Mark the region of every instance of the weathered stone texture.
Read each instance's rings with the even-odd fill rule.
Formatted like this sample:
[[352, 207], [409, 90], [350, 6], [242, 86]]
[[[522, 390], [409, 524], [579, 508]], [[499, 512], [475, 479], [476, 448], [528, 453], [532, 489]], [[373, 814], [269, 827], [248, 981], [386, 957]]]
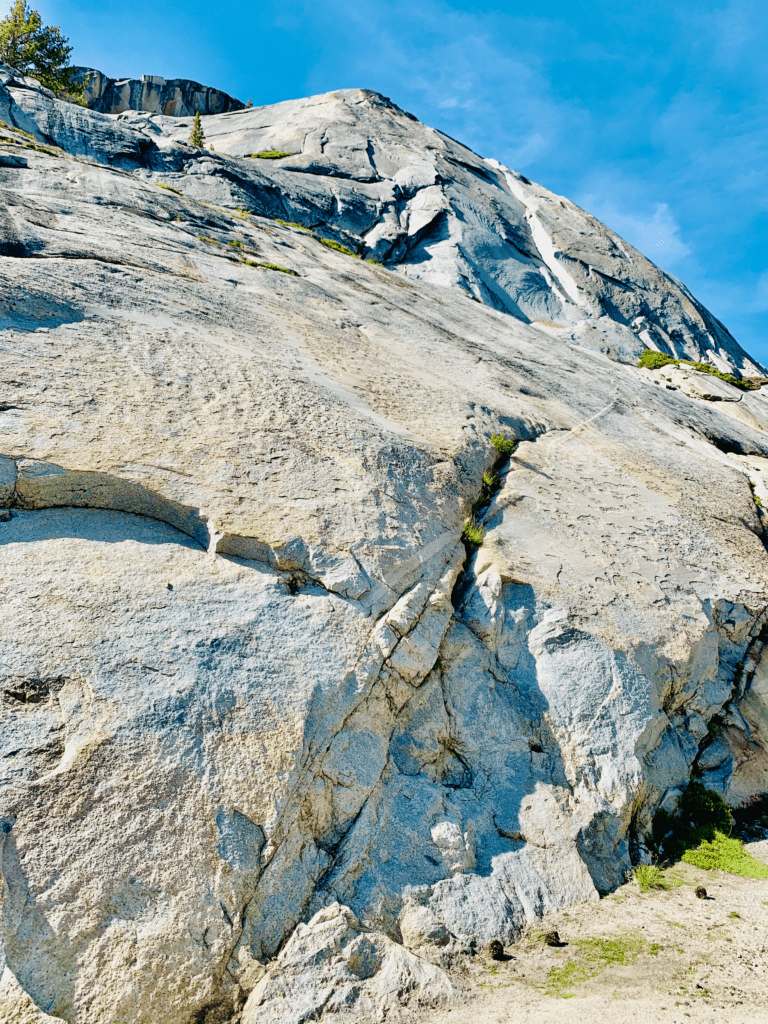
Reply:
[[[216, 154], [190, 149], [183, 120], [133, 112], [112, 117], [63, 103], [7, 68], [0, 72], [0, 421], [0, 968], [0, 1017], [13, 1023], [178, 1024], [210, 1007], [243, 1012], [246, 1023], [327, 1018], [451, 1000], [444, 959], [495, 940], [511, 942], [546, 910], [597, 898], [647, 853], [642, 838], [657, 805], [671, 806], [697, 764], [706, 782], [737, 803], [761, 791], [766, 744], [766, 556], [759, 496], [768, 493], [768, 400], [685, 370], [672, 378], [634, 367], [636, 353], [649, 344], [739, 371], [762, 370], [682, 287], [580, 209], [415, 121], [383, 98], [358, 89], [205, 120]], [[500, 487], [478, 517], [486, 531], [482, 547], [467, 553], [459, 538], [486, 469], [500, 473]], [[323, 246], [320, 235], [386, 260], [378, 267]], [[512, 459], [500, 459], [489, 438], [499, 432], [522, 440]], [[267, 147], [295, 154], [279, 162], [244, 158]]]
[[221, 114], [230, 111], [244, 109], [244, 104], [223, 92], [186, 79], [166, 79], [157, 76], [145, 75], [140, 79], [114, 79], [93, 68], [76, 68], [75, 81], [83, 87], [83, 99], [88, 108], [107, 114], [117, 114], [128, 110], [149, 111], [174, 117], [192, 116], [199, 111], [201, 115]]

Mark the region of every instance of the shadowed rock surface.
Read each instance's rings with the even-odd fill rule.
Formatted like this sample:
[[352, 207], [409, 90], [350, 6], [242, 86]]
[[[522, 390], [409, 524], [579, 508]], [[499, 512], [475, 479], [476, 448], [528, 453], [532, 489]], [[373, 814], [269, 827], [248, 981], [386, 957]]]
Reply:
[[[614, 888], [640, 859], [655, 807], [672, 805], [694, 770], [734, 804], [763, 791], [766, 742], [766, 554], [760, 496], [768, 479], [768, 395], [717, 385], [694, 370], [638, 370], [635, 356], [648, 346], [754, 376], [764, 371], [684, 288], [579, 208], [421, 124], [379, 95], [357, 89], [203, 119], [214, 153], [186, 146], [190, 121], [131, 111], [113, 117], [65, 103], [8, 68], [0, 72], [0, 436], [0, 836], [3, 840], [0, 1014], [5, 1020], [176, 1024], [208, 1010], [253, 1022], [441, 1004], [453, 997], [445, 971], [452, 958], [496, 940], [508, 946], [537, 917]], [[459, 538], [486, 471], [499, 474], [499, 487], [476, 517], [486, 532], [481, 547], [467, 550]], [[503, 459], [490, 440], [497, 433], [521, 440], [515, 454]], [[384, 262], [377, 266], [328, 246], [329, 241]], [[268, 149], [292, 154], [274, 161], [247, 156]]]

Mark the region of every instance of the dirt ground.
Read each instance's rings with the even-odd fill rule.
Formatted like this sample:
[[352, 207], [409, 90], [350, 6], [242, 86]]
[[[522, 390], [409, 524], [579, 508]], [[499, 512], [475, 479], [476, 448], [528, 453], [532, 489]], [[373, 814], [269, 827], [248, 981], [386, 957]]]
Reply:
[[[470, 988], [469, 1000], [453, 1009], [420, 1014], [419, 1021], [427, 1024], [621, 1024], [768, 1024], [768, 882], [701, 870], [682, 863], [664, 873], [673, 888], [641, 894], [634, 881], [597, 903], [583, 905], [549, 916], [521, 942], [505, 950], [510, 959], [498, 963], [483, 955], [468, 960], [455, 976]], [[768, 863], [768, 839], [747, 846], [752, 855]], [[543, 943], [544, 932], [556, 929], [565, 945], [555, 949]], [[708, 899], [696, 898], [695, 887], [706, 886]]]
[[[410, 1024], [740, 1024], [768, 1024], [768, 882], [701, 870], [682, 863], [664, 873], [672, 888], [641, 894], [634, 881], [604, 899], [550, 915], [518, 943], [505, 949], [506, 961], [498, 962], [484, 954], [463, 960], [453, 973], [458, 988], [468, 995], [455, 1007], [440, 1011], [409, 1011], [391, 1016], [393, 1021]], [[59, 1019], [40, 1014], [7, 972], [0, 983], [0, 1003], [13, 997], [13, 1024], [55, 1024]], [[748, 844], [749, 852], [768, 864], [768, 840]], [[544, 933], [556, 929], [563, 944], [556, 948], [544, 944]], [[694, 888], [704, 885], [709, 898], [698, 899]], [[7, 1019], [0, 1008], [0, 1022]]]

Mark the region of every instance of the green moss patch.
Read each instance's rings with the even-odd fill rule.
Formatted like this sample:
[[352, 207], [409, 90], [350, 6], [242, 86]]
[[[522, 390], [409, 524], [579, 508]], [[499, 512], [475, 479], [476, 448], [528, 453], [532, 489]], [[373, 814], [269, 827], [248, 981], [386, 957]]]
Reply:
[[561, 967], [553, 968], [549, 973], [547, 981], [547, 993], [561, 998], [570, 998], [573, 994], [570, 990], [576, 986], [597, 976], [607, 967], [627, 965], [646, 949], [647, 943], [639, 935], [629, 933], [624, 935], [595, 937], [571, 940], [571, 945], [578, 949], [577, 957]]
[[289, 152], [274, 150], [268, 150], [262, 151], [250, 155], [250, 158], [255, 159], [266, 159], [273, 160], [295, 155]]
[[165, 184], [155, 183], [156, 187], [166, 190], [175, 194], [183, 198], [183, 192], [177, 189], [171, 187]]

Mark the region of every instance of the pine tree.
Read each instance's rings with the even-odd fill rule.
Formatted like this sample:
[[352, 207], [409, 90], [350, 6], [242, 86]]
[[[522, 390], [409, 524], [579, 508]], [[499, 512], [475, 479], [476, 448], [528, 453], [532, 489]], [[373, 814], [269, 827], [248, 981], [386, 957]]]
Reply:
[[9, 14], [0, 21], [0, 62], [37, 79], [56, 94], [66, 91], [78, 93], [78, 86], [73, 82], [74, 69], [67, 65], [73, 48], [68, 45], [68, 38], [62, 35], [58, 27], [44, 27], [39, 13], [28, 8], [25, 0], [16, 0]]
[[199, 111], [196, 111], [192, 129], [189, 139], [189, 144], [199, 148], [203, 148], [205, 141], [204, 131], [203, 130]]
[[246, 109], [248, 109], [252, 107], [253, 105], [252, 100], [253, 99], [249, 98], [246, 105]]

